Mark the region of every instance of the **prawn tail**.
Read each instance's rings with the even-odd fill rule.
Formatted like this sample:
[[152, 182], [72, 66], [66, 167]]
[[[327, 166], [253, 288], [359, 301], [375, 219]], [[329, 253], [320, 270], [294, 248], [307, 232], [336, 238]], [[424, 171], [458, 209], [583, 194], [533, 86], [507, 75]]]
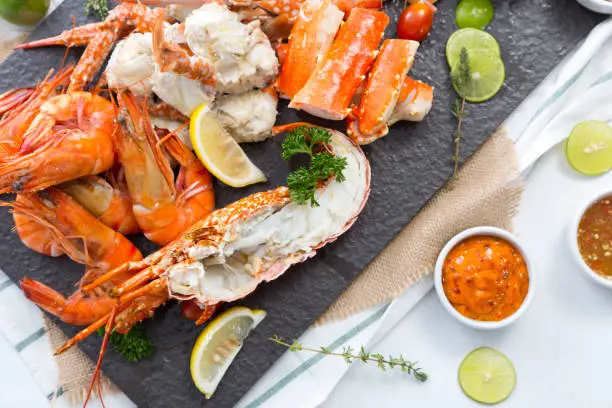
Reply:
[[66, 303], [66, 298], [59, 293], [47, 286], [34, 280], [24, 277], [19, 283], [22, 290], [26, 298], [38, 305], [41, 308], [49, 313], [61, 318], [62, 311]]

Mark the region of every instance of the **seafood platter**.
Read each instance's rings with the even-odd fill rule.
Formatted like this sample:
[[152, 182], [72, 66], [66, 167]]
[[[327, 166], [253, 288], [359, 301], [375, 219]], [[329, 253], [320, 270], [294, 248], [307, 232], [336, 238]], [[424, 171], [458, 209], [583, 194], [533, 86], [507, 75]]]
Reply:
[[[19, 284], [26, 297], [46, 312], [70, 338], [57, 354], [77, 345], [139, 406], [233, 406], [284, 351], [267, 339], [276, 335], [298, 338], [452, 176], [456, 120], [450, 110], [457, 96], [450, 83], [444, 52], [445, 40], [454, 29], [454, 1], [411, 1], [435, 17], [422, 38], [398, 38], [397, 20], [406, 4], [373, 0], [185, 0], [112, 3], [104, 19], [86, 18], [83, 1], [67, 0], [40, 24], [29, 39], [0, 66], [0, 190], [3, 208], [0, 214], [0, 267]], [[547, 0], [548, 7], [535, 7], [531, 1], [497, 2], [499, 22], [492, 28], [504, 50], [506, 77], [504, 88], [486, 106], [472, 105], [460, 151], [464, 159], [474, 152], [501, 122], [600, 18], [579, 8], [576, 2]], [[203, 326], [235, 304], [265, 310], [266, 316], [243, 343], [241, 352], [221, 370], [222, 381], [208, 393], [190, 380], [190, 351]], [[107, 346], [112, 335], [129, 333], [136, 326], [152, 340], [154, 351], [138, 362], [127, 361]], [[537, 24], [547, 43], [531, 41], [529, 28]], [[558, 24], [571, 16], [580, 24]]]

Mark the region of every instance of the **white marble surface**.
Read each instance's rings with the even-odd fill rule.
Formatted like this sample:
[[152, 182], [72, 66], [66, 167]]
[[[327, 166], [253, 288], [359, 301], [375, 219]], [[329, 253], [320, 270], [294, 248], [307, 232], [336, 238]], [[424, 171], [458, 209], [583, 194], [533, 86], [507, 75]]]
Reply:
[[580, 271], [568, 251], [568, 226], [584, 200], [604, 190], [612, 191], [612, 173], [596, 178], [583, 177], [570, 170], [560, 145], [543, 157], [529, 177], [520, 213], [515, 220], [515, 227], [533, 258], [536, 266], [537, 290], [530, 309], [512, 326], [496, 332], [482, 332], [463, 326], [445, 311], [432, 290], [374, 349], [384, 354], [403, 354], [408, 358], [418, 360], [431, 378], [426, 384], [418, 384], [400, 373], [381, 372], [374, 367], [357, 365], [351, 368], [327, 401], [325, 407], [407, 406], [438, 407], [482, 407], [463, 395], [457, 380], [458, 366], [467, 353], [479, 346], [494, 347], [505, 353], [514, 363], [517, 374], [517, 383], [514, 393], [499, 407], [584, 407], [595, 408], [612, 406], [612, 396], [609, 391], [609, 368], [612, 364], [612, 291], [595, 285]]

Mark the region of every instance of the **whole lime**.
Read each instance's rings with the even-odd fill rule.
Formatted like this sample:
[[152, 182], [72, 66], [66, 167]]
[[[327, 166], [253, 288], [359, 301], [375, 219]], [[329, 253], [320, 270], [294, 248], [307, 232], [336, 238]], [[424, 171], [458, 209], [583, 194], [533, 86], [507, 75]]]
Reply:
[[0, 16], [13, 24], [24, 26], [31, 26], [36, 24], [44, 18], [49, 8], [49, 0], [0, 0]]
[[456, 8], [456, 23], [459, 28], [471, 28], [484, 29], [489, 24], [490, 24], [494, 17], [494, 7], [491, 0], [461, 0]]

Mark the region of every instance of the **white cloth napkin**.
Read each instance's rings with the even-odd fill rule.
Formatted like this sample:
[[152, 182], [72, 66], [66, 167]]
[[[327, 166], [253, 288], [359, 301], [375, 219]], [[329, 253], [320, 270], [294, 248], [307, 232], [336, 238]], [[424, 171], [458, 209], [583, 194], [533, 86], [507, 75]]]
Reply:
[[[612, 94], [612, 19], [596, 27], [580, 46], [569, 55], [518, 108], [504, 124], [510, 138], [516, 142], [522, 169], [526, 171], [533, 166], [541, 155], [566, 138], [575, 123], [587, 119], [611, 120], [612, 113], [604, 109], [603, 99]], [[243, 398], [238, 407], [313, 407], [322, 403], [349, 368], [343, 360], [317, 354], [286, 352]], [[25, 299], [16, 285], [0, 271], [0, 333], [15, 350], [32, 372], [42, 391], [57, 408], [71, 406], [61, 398], [61, 390], [52, 354], [38, 309]], [[303, 344], [338, 349], [346, 346], [375, 348], [376, 344], [432, 287], [432, 278], [425, 278], [390, 304], [379, 306], [357, 314], [346, 320], [310, 329], [299, 338]], [[119, 407], [130, 407], [134, 404], [122, 394], [105, 397], [106, 406]]]

